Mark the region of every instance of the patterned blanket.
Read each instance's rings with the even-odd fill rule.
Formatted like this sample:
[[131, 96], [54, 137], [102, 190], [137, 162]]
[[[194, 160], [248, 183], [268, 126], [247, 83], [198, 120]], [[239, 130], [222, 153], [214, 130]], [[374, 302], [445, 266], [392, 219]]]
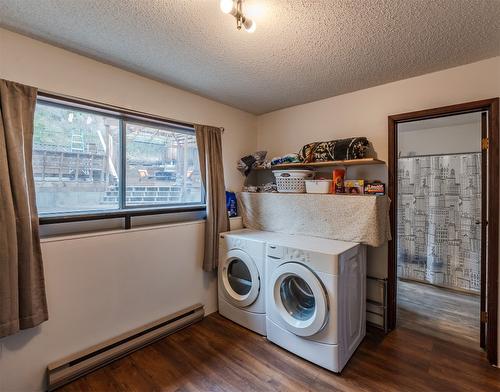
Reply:
[[368, 138], [362, 137], [353, 137], [355, 138], [342, 139], [323, 142], [318, 142], [310, 143], [302, 147], [299, 153], [300, 160], [304, 162], [329, 161], [359, 159], [364, 158], [369, 146]]

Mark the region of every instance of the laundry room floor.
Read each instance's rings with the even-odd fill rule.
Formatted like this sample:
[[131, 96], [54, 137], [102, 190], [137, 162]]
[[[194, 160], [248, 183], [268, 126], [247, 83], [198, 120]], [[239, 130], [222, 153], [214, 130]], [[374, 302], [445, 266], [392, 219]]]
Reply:
[[469, 294], [438, 287], [428, 284], [400, 280], [397, 285], [398, 293], [398, 325], [417, 330], [421, 330], [440, 339], [449, 341], [455, 344], [467, 345], [471, 347], [476, 347], [479, 351], [480, 331], [480, 295]]
[[334, 374], [293, 355], [253, 333], [216, 314], [211, 314], [202, 321], [94, 372], [60, 389], [62, 391], [236, 391], [398, 391], [500, 391], [500, 370], [489, 366], [483, 353], [462, 346], [452, 345], [431, 335], [402, 327], [384, 337], [377, 333], [369, 333], [340, 376]]

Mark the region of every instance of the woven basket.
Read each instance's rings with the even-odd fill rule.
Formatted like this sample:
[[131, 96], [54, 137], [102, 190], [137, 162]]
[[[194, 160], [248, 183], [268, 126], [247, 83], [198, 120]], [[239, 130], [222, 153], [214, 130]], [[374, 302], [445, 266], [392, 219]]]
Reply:
[[306, 193], [305, 180], [308, 179], [312, 179], [314, 176], [314, 172], [310, 170], [277, 170], [273, 171], [276, 181], [278, 192], [285, 193]]

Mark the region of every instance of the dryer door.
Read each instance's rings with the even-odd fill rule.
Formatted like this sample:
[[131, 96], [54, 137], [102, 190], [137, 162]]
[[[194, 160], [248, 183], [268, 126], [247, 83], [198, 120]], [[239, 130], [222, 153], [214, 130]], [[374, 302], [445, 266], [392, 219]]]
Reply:
[[318, 277], [308, 268], [302, 264], [293, 262], [289, 262], [281, 265], [275, 270], [270, 279], [270, 286], [273, 298], [271, 302], [274, 307], [276, 312], [281, 318], [284, 323], [284, 327], [294, 334], [301, 336], [311, 336], [322, 330], [327, 321], [328, 313], [328, 303], [326, 291]]
[[258, 270], [254, 261], [246, 252], [239, 250], [231, 250], [226, 254], [226, 258], [219, 271], [221, 281], [225, 296], [233, 305], [240, 307], [245, 307], [250, 305], [257, 299], [260, 289], [260, 279]]

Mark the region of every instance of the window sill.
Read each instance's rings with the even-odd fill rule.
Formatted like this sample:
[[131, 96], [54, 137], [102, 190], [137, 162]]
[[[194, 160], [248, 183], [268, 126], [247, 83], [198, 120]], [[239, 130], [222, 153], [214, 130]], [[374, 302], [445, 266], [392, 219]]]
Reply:
[[[133, 228], [128, 230], [122, 229], [105, 230], [99, 231], [53, 235], [55, 236], [42, 237], [40, 240], [41, 244], [46, 243], [74, 240], [85, 238], [90, 238], [114, 235], [120, 235], [137, 232], [153, 230], [159, 230], [169, 228], [180, 227], [184, 226], [204, 224], [205, 220], [202, 219], [188, 221], [144, 226]], [[229, 218], [231, 227], [230, 230], [237, 230], [243, 228], [240, 216]]]
[[183, 226], [204, 224], [204, 220], [194, 220], [192, 221], [180, 222], [174, 223], [162, 224], [132, 228], [127, 230], [123, 229], [119, 229], [100, 231], [80, 233], [70, 234], [64, 234], [42, 238], [40, 240], [41, 244], [46, 243], [64, 241], [105, 236], [116, 235], [120, 235], [137, 232], [153, 230], [158, 230], [168, 228], [178, 227]]
[[135, 217], [167, 214], [188, 212], [203, 211], [206, 209], [206, 205], [193, 205], [191, 206], [179, 206], [150, 208], [134, 208], [112, 211], [85, 213], [80, 213], [61, 215], [47, 215], [39, 217], [39, 224], [41, 225], [76, 222], [97, 220], [110, 219], [115, 219], [124, 218], [126, 222], [125, 229], [131, 229], [127, 222], [130, 223], [130, 218]]
[[131, 230], [133, 228], [139, 228], [157, 226], [176, 223], [197, 221], [205, 218], [206, 210], [205, 205], [193, 205], [175, 206], [156, 208], [141, 208], [117, 210], [113, 211], [94, 212], [82, 214], [74, 214], [46, 216], [39, 217], [41, 237], [47, 238], [70, 235], [99, 233], [113, 231]]

